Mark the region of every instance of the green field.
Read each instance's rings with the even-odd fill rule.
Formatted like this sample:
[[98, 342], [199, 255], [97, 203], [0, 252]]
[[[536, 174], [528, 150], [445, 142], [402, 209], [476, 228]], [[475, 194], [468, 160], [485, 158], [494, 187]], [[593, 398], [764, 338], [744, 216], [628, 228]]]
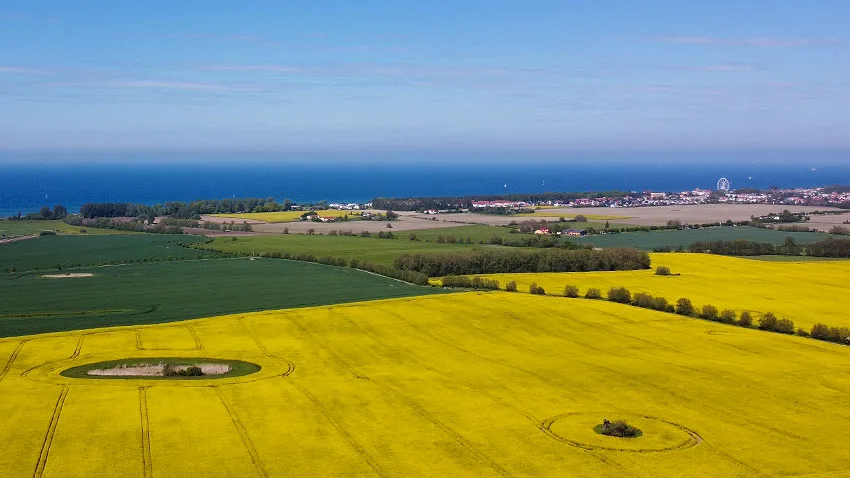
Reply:
[[470, 250], [475, 247], [484, 247], [479, 245], [455, 244], [442, 244], [423, 240], [415, 241], [409, 240], [409, 232], [400, 233], [396, 239], [367, 238], [356, 236], [284, 235], [239, 237], [235, 242], [228, 237], [216, 238], [206, 246], [222, 252], [246, 253], [256, 255], [275, 252], [308, 253], [323, 256], [342, 257], [350, 260], [355, 258], [363, 261], [391, 265], [396, 256], [404, 253], [429, 252], [446, 252], [462, 250]]
[[46, 236], [0, 245], [0, 269], [7, 272], [11, 268], [18, 272], [34, 270], [56, 269], [58, 265], [63, 268], [151, 260], [172, 260], [194, 259], [217, 256], [216, 253], [187, 248], [179, 245], [197, 243], [204, 241], [200, 236], [173, 235], [134, 234], [128, 235], [83, 236]]
[[226, 314], [438, 293], [439, 289], [415, 286], [359, 270], [275, 259], [248, 259], [240, 258], [95, 267], [75, 270], [77, 274], [94, 274], [90, 277], [46, 278], [37, 273], [21, 275], [7, 274], [0, 279], [0, 337], [111, 326], [159, 323]]
[[108, 229], [102, 229], [86, 227], [71, 226], [59, 220], [16, 221], [0, 220], [0, 238], [39, 234], [42, 231], [52, 231], [61, 234], [78, 234], [101, 235], [132, 234], [139, 234], [134, 232], [121, 231]]
[[415, 234], [418, 240], [423, 241], [436, 241], [438, 237], [454, 237], [458, 240], [470, 238], [473, 242], [487, 242], [492, 236], [504, 237], [510, 234], [510, 227], [483, 225], [464, 226], [416, 230], [397, 233], [398, 237], [404, 240], [408, 240], [411, 233]]
[[614, 247], [633, 247], [645, 250], [658, 249], [668, 247], [675, 249], [679, 247], [687, 248], [695, 242], [724, 240], [728, 241], [740, 239], [763, 243], [782, 244], [789, 235], [799, 244], [821, 241], [831, 236], [824, 233], [798, 232], [785, 232], [766, 229], [747, 227], [714, 227], [708, 228], [681, 230], [667, 230], [644, 232], [634, 232], [604, 235], [599, 235], [571, 238], [570, 241], [580, 244], [591, 244], [595, 247], [605, 248]]

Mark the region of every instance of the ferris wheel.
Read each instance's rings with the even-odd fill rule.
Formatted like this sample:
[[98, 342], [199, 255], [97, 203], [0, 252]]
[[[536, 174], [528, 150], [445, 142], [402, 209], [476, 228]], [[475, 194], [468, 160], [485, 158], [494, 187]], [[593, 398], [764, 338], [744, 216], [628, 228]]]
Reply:
[[731, 183], [730, 182], [727, 178], [723, 177], [718, 180], [716, 187], [717, 192], [718, 191], [727, 192], [729, 191], [731, 187]]

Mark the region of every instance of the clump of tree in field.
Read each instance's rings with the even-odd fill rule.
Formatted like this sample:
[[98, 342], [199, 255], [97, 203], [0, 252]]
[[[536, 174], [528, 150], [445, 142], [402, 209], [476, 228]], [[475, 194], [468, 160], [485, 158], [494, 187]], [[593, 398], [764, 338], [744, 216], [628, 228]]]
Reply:
[[658, 266], [655, 271], [655, 274], [658, 275], [663, 276], [667, 276], [671, 275], [671, 271], [668, 267], [664, 266]]
[[430, 277], [438, 277], [450, 275], [467, 275], [501, 273], [538, 272], [578, 272], [649, 269], [651, 260], [646, 252], [625, 248], [613, 248], [604, 250], [573, 250], [547, 249], [530, 251], [524, 250], [506, 250], [492, 249], [447, 253], [425, 253], [403, 254], [395, 259], [394, 264], [397, 269], [409, 270], [423, 273]]
[[529, 293], [535, 295], [545, 295], [545, 291], [543, 287], [538, 286], [536, 282], [532, 282], [529, 287]]
[[619, 420], [611, 421], [604, 419], [603, 423], [594, 427], [594, 431], [600, 434], [613, 437], [624, 438], [633, 438], [641, 436], [642, 432], [638, 429], [630, 425], [625, 420]]
[[499, 282], [495, 280], [483, 278], [476, 276], [471, 278], [466, 276], [447, 276], [442, 279], [442, 287], [455, 288], [469, 288], [474, 289], [499, 290]]
[[564, 291], [564, 297], [575, 298], [579, 297], [579, 290], [577, 286], [573, 285], [566, 285]]
[[516, 292], [517, 290], [517, 285], [516, 281], [508, 281], [510, 282], [506, 283], [505, 290], [509, 292]]

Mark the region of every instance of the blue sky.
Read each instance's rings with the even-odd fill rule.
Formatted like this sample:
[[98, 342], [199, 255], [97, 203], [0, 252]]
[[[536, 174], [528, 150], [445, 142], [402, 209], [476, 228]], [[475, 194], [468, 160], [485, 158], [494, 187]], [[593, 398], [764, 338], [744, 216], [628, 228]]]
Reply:
[[783, 1], [546, 1], [542, 0], [316, 1], [70, 1], [4, 0], [0, 5], [0, 150], [120, 151], [280, 151], [537, 150], [542, 151], [816, 149], [850, 149], [850, 2], [845, 0]]

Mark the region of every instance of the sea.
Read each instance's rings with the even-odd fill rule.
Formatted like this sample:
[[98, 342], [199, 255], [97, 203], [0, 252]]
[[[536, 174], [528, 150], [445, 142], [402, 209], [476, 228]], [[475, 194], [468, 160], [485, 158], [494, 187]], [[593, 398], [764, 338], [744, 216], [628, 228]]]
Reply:
[[298, 203], [322, 201], [364, 203], [376, 197], [403, 197], [488, 195], [512, 193], [621, 190], [626, 191], [678, 191], [715, 188], [720, 177], [728, 178], [733, 188], [810, 187], [839, 184], [850, 185], [850, 151], [826, 152], [580, 153], [421, 153], [337, 154], [139, 153], [132, 154], [82, 153], [26, 153], [0, 152], [0, 217], [37, 211], [43, 206], [63, 205], [74, 213], [87, 202], [125, 202], [151, 205], [174, 201], [252, 197], [290, 199]]

